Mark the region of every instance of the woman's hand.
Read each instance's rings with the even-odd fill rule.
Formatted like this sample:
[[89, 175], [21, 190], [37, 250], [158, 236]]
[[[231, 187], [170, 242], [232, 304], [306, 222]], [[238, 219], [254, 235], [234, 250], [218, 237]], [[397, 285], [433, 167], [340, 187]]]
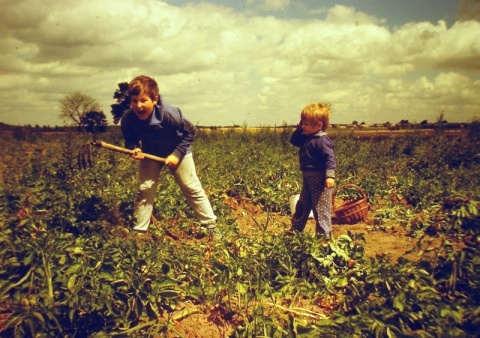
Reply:
[[132, 153], [131, 158], [135, 159], [136, 160], [141, 160], [145, 158], [143, 157], [145, 157], [140, 148], [135, 148], [133, 151], [133, 155]]
[[170, 168], [175, 168], [178, 164], [180, 159], [173, 155], [169, 155], [165, 160], [165, 165]]

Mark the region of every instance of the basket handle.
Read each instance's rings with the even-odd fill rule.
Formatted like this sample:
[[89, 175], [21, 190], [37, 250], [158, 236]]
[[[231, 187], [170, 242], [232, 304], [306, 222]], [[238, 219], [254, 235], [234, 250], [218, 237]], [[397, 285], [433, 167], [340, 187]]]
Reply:
[[338, 191], [344, 188], [349, 187], [354, 188], [358, 190], [362, 196], [362, 198], [366, 198], [367, 197], [363, 190], [361, 188], [354, 184], [345, 184], [340, 186], [335, 189], [332, 195], [332, 209], [335, 209], [335, 198]]

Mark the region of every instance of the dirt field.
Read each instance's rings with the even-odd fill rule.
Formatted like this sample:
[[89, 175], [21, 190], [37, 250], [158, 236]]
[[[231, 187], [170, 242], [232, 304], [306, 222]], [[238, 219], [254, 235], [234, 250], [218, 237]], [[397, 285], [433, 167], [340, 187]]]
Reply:
[[[354, 233], [364, 233], [366, 240], [365, 250], [368, 257], [374, 257], [378, 254], [389, 254], [392, 262], [396, 262], [399, 257], [404, 257], [413, 261], [420, 259], [417, 251], [408, 254], [404, 254], [416, 246], [417, 239], [406, 236], [404, 230], [401, 226], [390, 225], [388, 231], [370, 231], [373, 212], [370, 212], [364, 222], [348, 225], [332, 224], [333, 235], [337, 237], [350, 231]], [[175, 328], [179, 334], [171, 334], [167, 337], [211, 338], [218, 337], [229, 337], [233, 329], [230, 323], [225, 322], [217, 309], [198, 306], [190, 303], [184, 303], [180, 308], [193, 314], [175, 322]], [[258, 207], [245, 203], [238, 204], [232, 203], [232, 214], [241, 233], [247, 236], [254, 231], [255, 223], [264, 224], [269, 216], [269, 223], [285, 224], [286, 231], [290, 223], [290, 215], [270, 214], [261, 211]], [[439, 238], [430, 238], [425, 241], [425, 246], [434, 247], [440, 243]], [[315, 227], [314, 220], [312, 219], [307, 222], [306, 232], [313, 234]], [[308, 311], [316, 312], [321, 310], [308, 307]], [[278, 226], [274, 231], [278, 232]], [[307, 303], [301, 305], [307, 307]], [[279, 232], [279, 237], [283, 234]]]
[[[406, 252], [415, 247], [417, 243], [417, 239], [407, 236], [402, 226], [392, 224], [388, 225], [389, 231], [368, 230], [372, 229], [373, 213], [374, 212], [370, 211], [364, 221], [353, 225], [339, 224], [333, 220], [332, 228], [333, 236], [337, 237], [350, 231], [353, 233], [364, 233], [367, 242], [365, 249], [367, 256], [374, 257], [378, 254], [385, 253], [390, 255], [392, 262], [396, 262], [398, 258], [402, 256], [411, 260], [417, 260], [419, 257], [416, 252], [405, 255]], [[249, 205], [241, 205], [237, 210], [233, 210], [234, 218], [236, 218], [237, 225], [246, 236], [256, 224], [252, 217], [259, 223], [265, 223], [268, 217], [270, 217], [270, 222], [278, 222], [286, 225], [286, 231], [290, 224], [290, 215], [269, 214], [259, 211], [257, 207]], [[315, 223], [313, 219], [310, 219], [307, 224], [305, 232], [314, 234], [315, 230]], [[439, 243], [439, 238], [431, 238], [426, 240], [425, 245], [435, 245]]]
[[[173, 328], [169, 330], [165, 337], [172, 338], [182, 337], [191, 338], [203, 338], [230, 337], [234, 329], [234, 321], [225, 321], [223, 308], [208, 307], [202, 304], [195, 304], [190, 301], [179, 302], [176, 311], [170, 321]], [[348, 225], [332, 224], [333, 236], [337, 237], [350, 231], [354, 233], [364, 233], [366, 240], [365, 250], [368, 257], [374, 257], [378, 254], [384, 253], [390, 255], [391, 261], [396, 262], [398, 258], [402, 256], [413, 261], [420, 258], [417, 252], [405, 253], [416, 246], [417, 240], [405, 235], [404, 229], [400, 226], [390, 225], [388, 231], [371, 231], [371, 222], [374, 213], [370, 211], [364, 222]], [[234, 200], [225, 202], [232, 208], [232, 215], [242, 235], [248, 236], [255, 232], [256, 223], [266, 224], [268, 219], [268, 224], [276, 224], [269, 230], [281, 236], [289, 228], [290, 215], [268, 214], [255, 205], [244, 202], [238, 203]], [[323, 308], [316, 308], [307, 302], [295, 304], [298, 309], [314, 315], [323, 315]], [[178, 234], [177, 240], [194, 245], [207, 239], [196, 240], [185, 234]], [[431, 238], [425, 241], [425, 246], [436, 247], [441, 241], [437, 238]], [[315, 226], [314, 219], [309, 219], [305, 232], [313, 234]], [[0, 317], [0, 328], [4, 325], [10, 315], [6, 314]], [[142, 240], [154, 240], [150, 234]], [[166, 316], [163, 321], [167, 321]]]

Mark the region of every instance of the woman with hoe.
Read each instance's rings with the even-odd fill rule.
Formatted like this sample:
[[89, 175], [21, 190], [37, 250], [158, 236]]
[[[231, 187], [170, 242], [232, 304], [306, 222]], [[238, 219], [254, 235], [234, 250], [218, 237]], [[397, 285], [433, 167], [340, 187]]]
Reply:
[[[155, 196], [159, 181], [160, 171], [165, 165], [170, 170], [187, 201], [202, 225], [208, 229], [209, 234], [214, 235], [216, 216], [197, 176], [191, 148], [197, 130], [188, 120], [184, 118], [179, 108], [167, 104], [162, 101], [157, 83], [153, 78], [145, 76], [137, 76], [129, 84], [128, 90], [131, 108], [122, 116], [121, 127], [125, 141], [125, 147], [134, 151], [132, 158], [139, 160], [139, 170], [137, 192], [134, 205], [135, 221], [134, 230], [140, 233], [148, 231], [152, 214]], [[164, 163], [155, 161], [145, 158], [144, 152], [166, 158]]]

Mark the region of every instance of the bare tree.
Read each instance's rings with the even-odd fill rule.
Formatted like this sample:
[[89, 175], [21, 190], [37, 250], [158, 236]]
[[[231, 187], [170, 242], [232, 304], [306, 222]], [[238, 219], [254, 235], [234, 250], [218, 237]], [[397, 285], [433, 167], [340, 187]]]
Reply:
[[67, 95], [60, 101], [61, 108], [61, 112], [60, 117], [65, 121], [63, 122], [67, 125], [71, 124], [75, 125], [79, 125], [81, 122], [81, 118], [87, 113], [93, 111], [100, 111], [100, 104], [93, 98], [79, 92], [75, 92]]

